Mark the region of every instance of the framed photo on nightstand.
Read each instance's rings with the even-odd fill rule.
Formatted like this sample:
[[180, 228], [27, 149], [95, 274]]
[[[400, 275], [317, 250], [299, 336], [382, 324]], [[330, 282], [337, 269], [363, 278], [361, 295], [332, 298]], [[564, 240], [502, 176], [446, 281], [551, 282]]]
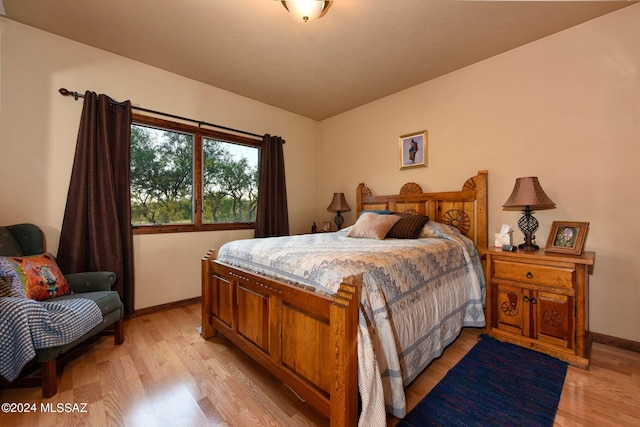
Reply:
[[545, 252], [561, 253], [575, 255], [581, 255], [583, 250], [589, 225], [589, 222], [579, 222], [553, 221], [545, 250]]

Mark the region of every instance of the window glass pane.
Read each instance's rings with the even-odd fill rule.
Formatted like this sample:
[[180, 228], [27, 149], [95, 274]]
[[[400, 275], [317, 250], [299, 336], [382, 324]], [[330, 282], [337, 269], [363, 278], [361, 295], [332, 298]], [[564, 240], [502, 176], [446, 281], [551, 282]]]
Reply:
[[132, 225], [187, 224], [193, 223], [193, 151], [194, 135], [135, 124], [131, 128], [131, 193]]
[[258, 188], [258, 170], [259, 148], [247, 146], [209, 138], [203, 138], [203, 223], [236, 222], [255, 222]]

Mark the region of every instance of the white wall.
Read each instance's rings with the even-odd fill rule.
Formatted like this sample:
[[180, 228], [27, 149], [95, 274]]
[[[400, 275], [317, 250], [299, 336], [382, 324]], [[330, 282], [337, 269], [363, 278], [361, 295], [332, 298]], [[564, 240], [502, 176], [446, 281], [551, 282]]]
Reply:
[[[108, 95], [117, 100], [130, 99], [134, 105], [262, 134], [280, 135], [286, 139], [285, 152], [291, 231], [300, 232], [310, 227], [317, 197], [317, 122], [201, 83], [4, 19], [0, 18], [0, 180], [0, 225], [31, 221], [41, 226], [45, 232], [49, 251], [56, 254], [83, 102], [60, 96], [57, 90], [62, 87], [83, 93], [86, 89]], [[137, 309], [200, 296], [200, 260], [210, 248], [218, 247], [228, 240], [254, 236], [252, 231], [147, 235], [134, 236], [136, 284], [135, 305]]]
[[[354, 205], [356, 184], [363, 181], [377, 194], [397, 193], [404, 182], [414, 181], [422, 185], [424, 191], [459, 190], [466, 179], [482, 169], [489, 169], [489, 215], [491, 236], [504, 223], [513, 225], [516, 243], [524, 241], [516, 223], [521, 214], [502, 210], [517, 177], [538, 176], [545, 191], [558, 207], [534, 214], [541, 224], [536, 241], [544, 247], [553, 220], [589, 221], [590, 227], [585, 249], [598, 253], [590, 286], [590, 325], [592, 331], [640, 342], [640, 261], [635, 251], [639, 236], [637, 219], [640, 208], [640, 172], [637, 164], [640, 159], [640, 4], [624, 9], [321, 122], [319, 197], [328, 204], [331, 192], [343, 191]], [[429, 131], [429, 164], [427, 168], [398, 170], [398, 136], [424, 129]], [[347, 223], [354, 221], [354, 211], [345, 215]]]

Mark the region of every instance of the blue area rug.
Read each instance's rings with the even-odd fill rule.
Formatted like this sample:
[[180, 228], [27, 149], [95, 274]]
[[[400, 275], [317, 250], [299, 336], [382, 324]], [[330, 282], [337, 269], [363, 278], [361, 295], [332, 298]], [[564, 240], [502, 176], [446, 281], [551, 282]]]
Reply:
[[508, 343], [504, 343], [486, 335], [481, 335], [478, 342], [467, 354], [398, 425], [403, 427], [444, 426], [523, 426], [528, 427], [553, 426], [554, 421], [567, 369], [566, 363], [546, 355]]

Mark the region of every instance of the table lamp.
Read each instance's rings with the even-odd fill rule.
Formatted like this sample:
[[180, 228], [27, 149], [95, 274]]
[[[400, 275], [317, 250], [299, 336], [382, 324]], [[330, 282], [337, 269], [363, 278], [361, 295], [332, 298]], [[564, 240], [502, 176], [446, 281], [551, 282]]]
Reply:
[[347, 203], [345, 198], [344, 193], [334, 193], [333, 198], [327, 210], [333, 212], [337, 212], [334, 218], [334, 221], [336, 225], [338, 230], [340, 230], [344, 221], [344, 219], [341, 214], [341, 212], [345, 212], [351, 210]]
[[540, 246], [533, 244], [534, 234], [537, 229], [539, 224], [537, 220], [533, 215], [533, 210], [552, 209], [556, 207], [554, 202], [547, 196], [541, 186], [537, 177], [522, 177], [517, 179], [511, 195], [502, 208], [506, 208], [522, 210], [523, 215], [518, 222], [518, 225], [525, 237], [525, 242], [517, 247], [526, 251], [538, 250]]

